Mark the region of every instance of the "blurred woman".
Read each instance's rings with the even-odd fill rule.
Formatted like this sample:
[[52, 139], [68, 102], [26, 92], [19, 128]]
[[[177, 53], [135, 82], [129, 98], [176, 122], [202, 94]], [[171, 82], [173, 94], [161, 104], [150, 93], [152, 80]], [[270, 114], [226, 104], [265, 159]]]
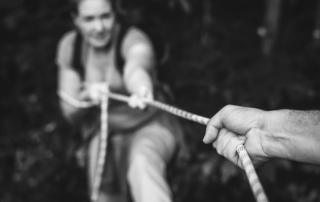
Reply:
[[[105, 88], [105, 82], [108, 83], [110, 91], [124, 94], [131, 95], [130, 107], [125, 103], [109, 101], [108, 120], [109, 136], [114, 137], [120, 134], [130, 140], [128, 146], [126, 155], [121, 155], [120, 159], [113, 156], [108, 152], [104, 183], [101, 187], [100, 201], [108, 201], [115, 192], [112, 188], [115, 184], [108, 185], [109, 179], [115, 172], [121, 172], [117, 179], [122, 179], [122, 187], [126, 187], [124, 181], [128, 182], [133, 200], [139, 202], [165, 202], [172, 201], [171, 191], [166, 180], [166, 165], [177, 150], [181, 137], [181, 129], [176, 119], [170, 115], [152, 108], [145, 109], [145, 104], [139, 98], [163, 100], [163, 96], [158, 87], [158, 83], [154, 75], [154, 68], [156, 64], [156, 57], [150, 40], [144, 32], [136, 27], [123, 25], [118, 19], [112, 0], [73, 0], [74, 9], [72, 15], [76, 29], [65, 34], [59, 42], [56, 61], [59, 68], [58, 83], [58, 89], [78, 100], [98, 102], [101, 89]], [[89, 187], [92, 188], [92, 181], [98, 153], [99, 115], [99, 108], [79, 109], [62, 99], [61, 108], [66, 119], [80, 127], [84, 138], [89, 142], [87, 147], [88, 155], [88, 171]], [[110, 161], [114, 158], [122, 162], [126, 162], [127, 166], [123, 170], [123, 164], [112, 170], [115, 164]], [[115, 144], [111, 143], [110, 148], [119, 151]], [[122, 189], [121, 193], [126, 192]]]

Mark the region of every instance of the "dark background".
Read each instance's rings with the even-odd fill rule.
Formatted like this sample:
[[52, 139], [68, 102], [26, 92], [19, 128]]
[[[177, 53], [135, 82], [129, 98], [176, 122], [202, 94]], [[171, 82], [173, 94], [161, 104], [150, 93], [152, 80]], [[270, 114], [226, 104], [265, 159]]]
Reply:
[[[259, 27], [266, 25], [265, 17], [267, 10], [266, 1], [244, 0], [123, 0], [121, 6], [124, 13], [132, 16], [147, 29], [155, 34], [167, 48], [169, 57], [158, 69], [161, 81], [168, 84], [171, 88], [175, 106], [199, 115], [210, 117], [226, 104], [233, 104], [253, 107], [269, 110], [285, 108], [306, 110], [320, 108], [320, 83], [319, 76], [320, 62], [318, 41], [312, 36], [317, 20], [317, 0], [290, 0], [281, 2], [280, 12], [276, 34], [271, 37], [274, 43], [270, 51], [264, 51], [266, 37], [259, 36], [258, 31]], [[61, 117], [56, 92], [57, 69], [54, 63], [57, 42], [66, 31], [72, 28], [65, 0], [0, 0], [0, 86], [2, 94], [0, 101], [1, 117], [0, 134], [0, 202], [87, 201], [85, 171], [76, 164], [73, 154], [73, 148], [79, 139]], [[212, 147], [202, 143], [205, 127], [185, 120], [181, 120], [185, 130], [185, 136], [191, 155], [187, 162], [177, 159], [172, 172], [168, 176], [176, 202], [199, 201], [254, 201], [251, 191], [244, 172], [222, 157], [218, 156]], [[320, 167], [285, 160], [275, 159], [257, 170], [270, 201], [320, 201]]]

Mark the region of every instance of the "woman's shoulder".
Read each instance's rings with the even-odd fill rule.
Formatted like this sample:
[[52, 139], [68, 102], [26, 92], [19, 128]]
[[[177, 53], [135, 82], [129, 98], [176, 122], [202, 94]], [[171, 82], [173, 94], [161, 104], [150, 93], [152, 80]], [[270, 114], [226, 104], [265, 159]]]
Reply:
[[149, 40], [149, 38], [147, 34], [141, 29], [135, 26], [132, 26], [128, 28], [126, 36], [127, 38], [133, 40], [133, 39], [140, 40]]
[[64, 34], [59, 41], [57, 51], [57, 56], [56, 61], [57, 59], [58, 64], [68, 64], [70, 63], [73, 51], [74, 42], [76, 37], [76, 31], [72, 30]]
[[59, 45], [60, 46], [61, 46], [65, 48], [69, 46], [69, 47], [73, 47], [72, 46], [74, 43], [76, 36], [76, 31], [74, 30], [72, 30], [67, 32], [60, 38]]
[[147, 34], [142, 30], [137, 27], [133, 26], [132, 26], [128, 28], [126, 33], [123, 39], [122, 44], [122, 49], [124, 53], [129, 49], [134, 46], [137, 45], [147, 47], [148, 49], [152, 49], [152, 44], [151, 40]]

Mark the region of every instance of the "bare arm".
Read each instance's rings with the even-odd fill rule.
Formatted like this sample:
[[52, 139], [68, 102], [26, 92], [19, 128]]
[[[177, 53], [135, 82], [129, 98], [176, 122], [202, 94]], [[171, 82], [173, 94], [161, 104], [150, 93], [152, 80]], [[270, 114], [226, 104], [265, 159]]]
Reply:
[[320, 111], [312, 110], [314, 111], [280, 110], [278, 111], [271, 111], [267, 113], [265, 130], [270, 131], [264, 138], [265, 146], [265, 151], [270, 155], [275, 157], [284, 158], [307, 163], [320, 164]]
[[284, 158], [297, 161], [309, 163], [320, 164], [320, 158], [318, 154], [320, 153], [320, 111], [298, 111], [288, 110], [266, 111], [256, 109], [229, 105], [220, 110], [216, 115], [212, 117], [207, 127], [206, 134], [204, 138], [204, 143], [212, 143], [218, 153], [224, 156], [236, 164], [242, 167], [235, 149], [237, 145], [244, 144], [255, 165], [258, 166], [264, 163], [273, 157]]
[[141, 87], [146, 88], [148, 92], [152, 95], [153, 89], [153, 83], [151, 73], [152, 73], [152, 69], [154, 65], [154, 53], [150, 42], [145, 35], [134, 29], [130, 31], [129, 35], [126, 38], [123, 44], [123, 54], [126, 61], [124, 71], [124, 78], [126, 86], [130, 93], [135, 94], [140, 94]]
[[[57, 57], [56, 62], [58, 66], [58, 90], [63, 91], [74, 98], [82, 101], [85, 93], [81, 91], [82, 87], [82, 83], [80, 78], [78, 74], [71, 66], [72, 43], [72, 39], [73, 35], [69, 33], [63, 37], [59, 44], [57, 52]], [[81, 116], [84, 111], [85, 110], [74, 107], [62, 99], [60, 99], [60, 106], [63, 114], [68, 121], [72, 122], [76, 122]]]

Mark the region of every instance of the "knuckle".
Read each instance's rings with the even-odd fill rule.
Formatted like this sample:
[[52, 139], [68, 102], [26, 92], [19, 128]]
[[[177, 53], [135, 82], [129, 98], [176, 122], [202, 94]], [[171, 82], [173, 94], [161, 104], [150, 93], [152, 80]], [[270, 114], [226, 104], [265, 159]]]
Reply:
[[225, 135], [229, 132], [226, 128], [222, 128], [220, 131], [221, 136]]
[[224, 107], [223, 107], [222, 111], [226, 113], [230, 112], [231, 111], [235, 108], [235, 105], [227, 104], [229, 105], [227, 105]]
[[258, 128], [251, 128], [248, 132], [247, 134], [248, 136], [257, 135], [261, 132], [260, 131]]

